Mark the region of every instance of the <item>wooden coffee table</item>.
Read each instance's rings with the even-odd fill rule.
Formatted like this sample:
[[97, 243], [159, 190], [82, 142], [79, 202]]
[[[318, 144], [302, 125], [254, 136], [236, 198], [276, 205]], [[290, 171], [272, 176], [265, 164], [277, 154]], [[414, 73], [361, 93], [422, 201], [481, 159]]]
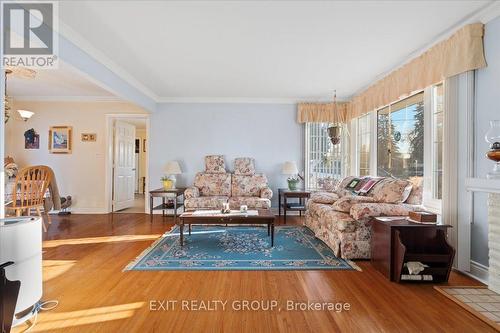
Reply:
[[184, 225], [188, 225], [189, 229], [189, 235], [191, 235], [191, 225], [196, 224], [209, 225], [232, 224], [266, 224], [268, 233], [271, 238], [271, 247], [274, 247], [274, 227], [275, 215], [268, 209], [263, 209], [261, 210], [249, 210], [247, 214], [239, 213], [239, 211], [234, 211], [229, 214], [223, 214], [217, 211], [204, 211], [186, 212], [180, 215], [179, 223], [180, 231], [180, 245], [184, 246]]

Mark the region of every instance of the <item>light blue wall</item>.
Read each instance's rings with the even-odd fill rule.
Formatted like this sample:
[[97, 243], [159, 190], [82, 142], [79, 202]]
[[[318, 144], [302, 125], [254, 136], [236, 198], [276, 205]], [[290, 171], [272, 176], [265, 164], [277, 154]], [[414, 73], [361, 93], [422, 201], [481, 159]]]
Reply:
[[[485, 154], [488, 149], [488, 144], [484, 141], [484, 136], [488, 129], [490, 120], [500, 119], [500, 17], [486, 24], [484, 43], [487, 67], [477, 71], [476, 86], [476, 117], [475, 121], [476, 145], [475, 149], [476, 153], [475, 165], [476, 173], [476, 177], [484, 178], [491, 169], [493, 163], [486, 158]], [[474, 221], [471, 232], [471, 259], [484, 265], [488, 265], [487, 229], [488, 231], [486, 203], [487, 197], [484, 193], [475, 195], [474, 214]]]
[[235, 157], [255, 157], [257, 172], [264, 172], [269, 180], [270, 186], [275, 193], [272, 206], [277, 206], [277, 188], [286, 186], [286, 177], [281, 174], [281, 166], [284, 161], [295, 160], [301, 171], [304, 164], [303, 125], [296, 123], [296, 104], [202, 104], [166, 103], [158, 105], [157, 112], [151, 114], [150, 147], [150, 176], [149, 184], [150, 188], [160, 187], [160, 180], [166, 163], [170, 160], [179, 160], [183, 173], [178, 179], [178, 186], [191, 185], [196, 173], [204, 169], [204, 156], [211, 154], [223, 154], [226, 158], [226, 166], [233, 170], [233, 161]]

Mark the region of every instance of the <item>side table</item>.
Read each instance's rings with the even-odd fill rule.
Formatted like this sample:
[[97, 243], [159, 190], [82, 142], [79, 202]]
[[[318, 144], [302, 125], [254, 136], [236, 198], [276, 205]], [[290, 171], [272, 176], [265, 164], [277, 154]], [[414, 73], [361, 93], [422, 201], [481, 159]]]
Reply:
[[[406, 262], [414, 261], [423, 263], [427, 266], [421, 274], [424, 275], [432, 275], [432, 283], [447, 282], [450, 273], [455, 251], [448, 243], [446, 238], [447, 230], [452, 226], [441, 224], [425, 224], [415, 223], [407, 220], [403, 217], [377, 217], [372, 220], [372, 234], [371, 261], [373, 266], [391, 281], [399, 282], [403, 280], [401, 275], [408, 275], [407, 269], [404, 266]], [[415, 279], [415, 281], [425, 281]]]
[[[306, 200], [311, 196], [311, 191], [303, 189], [295, 190], [290, 190], [287, 188], [278, 188], [278, 198], [279, 216], [281, 216], [281, 211], [283, 208], [284, 216], [284, 223], [286, 224], [287, 211], [299, 211], [299, 215], [302, 216], [302, 212], [306, 212]], [[297, 202], [288, 202], [288, 198], [297, 198], [300, 200]]]
[[[177, 217], [177, 209], [182, 207], [184, 212], [184, 205], [183, 201], [179, 201], [179, 197], [183, 197], [185, 188], [176, 188], [168, 189], [161, 188], [149, 191], [150, 199], [150, 221], [153, 222], [153, 210], [162, 210], [162, 217], [168, 216], [164, 212], [169, 209], [173, 209], [173, 215], [170, 216]], [[154, 197], [158, 197], [162, 198], [162, 202], [160, 205], [154, 206]], [[172, 203], [168, 202], [167, 199], [172, 199], [173, 201]]]

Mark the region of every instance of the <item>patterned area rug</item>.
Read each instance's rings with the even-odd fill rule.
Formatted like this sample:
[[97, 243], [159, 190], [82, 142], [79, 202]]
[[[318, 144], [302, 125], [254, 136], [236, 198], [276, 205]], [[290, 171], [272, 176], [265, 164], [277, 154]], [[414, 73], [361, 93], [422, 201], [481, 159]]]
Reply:
[[267, 234], [267, 227], [231, 226], [193, 226], [191, 235], [185, 234], [183, 248], [179, 243], [179, 230], [177, 226], [171, 231], [166, 233], [125, 268], [125, 270], [349, 270], [353, 269], [346, 260], [336, 257], [333, 252], [306, 227], [291, 226], [275, 227], [274, 247], [270, 247], [270, 238]]

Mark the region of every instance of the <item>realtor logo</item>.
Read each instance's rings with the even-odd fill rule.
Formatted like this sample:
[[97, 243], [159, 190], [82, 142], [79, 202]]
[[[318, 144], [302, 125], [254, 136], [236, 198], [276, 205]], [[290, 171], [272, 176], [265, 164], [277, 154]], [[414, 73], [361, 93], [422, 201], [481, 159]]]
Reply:
[[43, 68], [56, 68], [58, 58], [56, 54], [57, 48], [57, 36], [56, 32], [57, 16], [57, 3], [50, 1], [42, 1], [40, 2], [2, 2], [2, 26], [3, 52], [3, 62], [4, 66], [17, 66]]

